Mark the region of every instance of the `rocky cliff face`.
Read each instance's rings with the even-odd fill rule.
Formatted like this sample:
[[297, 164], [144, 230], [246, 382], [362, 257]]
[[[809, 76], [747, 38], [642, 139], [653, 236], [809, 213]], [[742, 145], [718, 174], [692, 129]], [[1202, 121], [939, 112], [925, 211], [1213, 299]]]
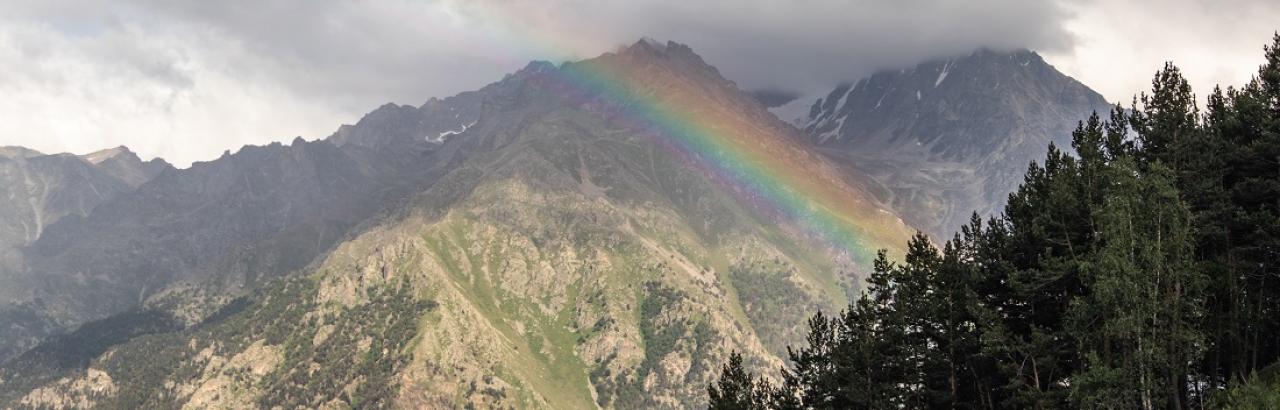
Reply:
[[[858, 268], [833, 249], [811, 246], [796, 227], [739, 199], [735, 192], [654, 141], [650, 128], [624, 120], [605, 92], [567, 88], [562, 77], [570, 67], [536, 62], [490, 87], [417, 107], [385, 106], [325, 141], [253, 148], [180, 172], [169, 172], [74, 223], [61, 223], [28, 251], [40, 260], [30, 266], [66, 279], [54, 286], [88, 293], [85, 282], [113, 290], [98, 306], [164, 314], [127, 313], [109, 318], [113, 326], [88, 326], [64, 340], [120, 340], [66, 353], [55, 340], [0, 366], [0, 402], [19, 407], [93, 404], [108, 407], [353, 407], [684, 408], [704, 405], [705, 388], [730, 350], [742, 351], [760, 369], [777, 370], [786, 345], [798, 343], [808, 311], [841, 307], [858, 288]], [[880, 207], [857, 181], [806, 147], [797, 131], [776, 119], [684, 45], [643, 42], [571, 68], [609, 71], [651, 99], [676, 103], [753, 133], [779, 157], [809, 159], [791, 164], [866, 200], [850, 206]], [[881, 207], [864, 221], [879, 226], [883, 242], [905, 244], [910, 228]]]
[[1007, 195], [1018, 185], [1030, 161], [1042, 159], [1050, 141], [1065, 150], [1070, 148], [1070, 135], [1077, 123], [1096, 111], [1105, 116], [1111, 108], [1102, 96], [1047, 64], [1038, 54], [1026, 50], [1000, 52], [983, 49], [966, 56], [925, 62], [911, 68], [883, 71], [852, 84], [841, 85], [813, 104], [803, 128], [813, 143], [857, 173], [871, 175], [881, 187], [878, 193], [911, 223], [945, 239], [967, 221], [974, 211], [984, 216], [998, 213]]

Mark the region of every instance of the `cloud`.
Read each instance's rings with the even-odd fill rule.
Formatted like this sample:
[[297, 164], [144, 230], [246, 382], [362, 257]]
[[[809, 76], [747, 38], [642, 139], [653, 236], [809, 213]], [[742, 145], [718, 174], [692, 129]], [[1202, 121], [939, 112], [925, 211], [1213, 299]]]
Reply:
[[1263, 45], [1270, 44], [1273, 34], [1280, 29], [1280, 3], [1273, 0], [1168, 0], [1164, 1], [1104, 0], [1087, 0], [1070, 4], [1069, 9], [1073, 16], [1065, 26], [1077, 40], [1076, 47], [1045, 54], [1046, 60], [1103, 94], [1110, 101], [1128, 104], [1136, 93], [1149, 90], [1154, 73], [1168, 60], [1179, 66], [1202, 104], [1214, 86], [1240, 86], [1248, 81], [1264, 61]]
[[[1152, 41], [1143, 47], [1154, 55], [1174, 55], [1181, 45], [1135, 31], [1141, 28], [1177, 31], [1159, 19], [1143, 17], [1140, 6], [1122, 15], [1145, 22], [1110, 21], [1104, 11], [1115, 2], [1068, 4], [1047, 0], [811, 0], [789, 1], [739, 0], [388, 0], [357, 2], [333, 0], [284, 0], [268, 2], [127, 0], [122, 2], [17, 0], [0, 4], [0, 96], [0, 145], [19, 144], [50, 152], [84, 152], [125, 143], [145, 156], [162, 156], [180, 165], [211, 158], [242, 145], [324, 136], [384, 102], [414, 104], [482, 86], [534, 59], [566, 60], [591, 57], [644, 36], [687, 43], [745, 90], [785, 90], [813, 96], [878, 69], [909, 65], [927, 58], [965, 53], [977, 47], [1030, 48], [1048, 53], [1087, 83], [1103, 84], [1119, 70], [1106, 71], [1099, 62], [1125, 51], [1110, 37], [1123, 35]], [[1211, 28], [1248, 15], [1231, 14], [1203, 5], [1189, 13], [1220, 13]], [[1228, 1], [1243, 10], [1271, 7], [1267, 1]], [[1241, 34], [1231, 31], [1196, 43], [1210, 45]], [[1125, 68], [1148, 78], [1155, 66]], [[1214, 57], [1214, 50], [1205, 46], [1196, 52]], [[1131, 86], [1117, 81], [1116, 90]]]
[[809, 92], [825, 91], [840, 82], [857, 79], [877, 69], [917, 63], [926, 58], [967, 53], [982, 46], [1000, 49], [1031, 48], [1042, 50], [1069, 50], [1074, 39], [1064, 26], [1070, 15], [1058, 2], [1043, 0], [985, 0], [963, 1], [941, 0], [813, 0], [801, 1], [723, 0], [581, 1], [509, 0], [498, 2], [459, 2], [457, 7], [467, 18], [503, 25], [506, 30], [527, 37], [531, 32], [535, 42], [569, 50], [571, 56], [582, 57], [614, 45], [646, 36], [685, 43], [746, 88], [774, 87]]
[[773, 108], [783, 106], [796, 100], [803, 95], [799, 92], [784, 90], [773, 88], [766, 88], [750, 91], [749, 94], [763, 105], [769, 108]]
[[483, 49], [480, 37], [437, 4], [404, 1], [356, 3], [334, 1], [228, 2], [173, 2], [137, 0], [105, 7], [90, 1], [53, 7], [41, 2], [0, 4], [0, 65], [6, 67], [0, 87], [0, 145], [25, 145], [46, 152], [87, 152], [124, 143], [146, 157], [161, 156], [179, 165], [210, 159], [242, 145], [286, 141], [300, 135], [310, 139], [325, 137], [342, 123], [354, 122], [364, 113], [388, 101], [418, 104], [433, 96], [445, 96], [484, 85], [523, 65], [531, 56]]

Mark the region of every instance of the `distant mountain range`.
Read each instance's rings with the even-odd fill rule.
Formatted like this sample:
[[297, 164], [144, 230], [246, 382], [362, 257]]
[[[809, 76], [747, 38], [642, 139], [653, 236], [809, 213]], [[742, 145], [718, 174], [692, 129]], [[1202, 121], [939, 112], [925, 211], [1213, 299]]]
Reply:
[[[681, 408], [705, 406], [705, 388], [731, 350], [741, 351], [755, 368], [778, 369], [788, 345], [800, 344], [809, 311], [842, 307], [858, 292], [868, 267], [841, 247], [825, 245], [795, 214], [815, 206], [796, 203], [779, 211], [757, 185], [727, 183], [737, 168], [708, 172], [710, 158], [747, 145], [768, 155], [741, 159], [812, 177], [808, 184], [848, 203], [852, 236], [869, 247], [904, 246], [914, 226], [941, 235], [971, 211], [992, 212], [1030, 160], [1042, 154], [1048, 141], [1065, 141], [1076, 121], [1107, 103], [1030, 52], [985, 52], [880, 74], [837, 90], [815, 104], [803, 130], [779, 120], [682, 43], [642, 41], [597, 58], [559, 65], [538, 61], [482, 89], [413, 106], [384, 105], [323, 140], [249, 147], [182, 170], [117, 149], [83, 156], [45, 155], [18, 148], [0, 149], [0, 188], [14, 205], [0, 214], [4, 306], [0, 316], [0, 407], [370, 407], [393, 404], [400, 407]], [[662, 140], [663, 130], [634, 119], [643, 104], [680, 108], [709, 134], [728, 129], [717, 147], [691, 151]], [[798, 188], [780, 187], [782, 198], [795, 199]]]

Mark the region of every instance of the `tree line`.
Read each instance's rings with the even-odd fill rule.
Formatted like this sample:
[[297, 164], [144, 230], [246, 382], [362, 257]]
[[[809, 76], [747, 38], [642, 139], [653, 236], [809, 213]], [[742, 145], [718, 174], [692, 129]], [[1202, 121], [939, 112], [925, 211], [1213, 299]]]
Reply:
[[1280, 33], [1264, 49], [1266, 60], [1252, 80], [1240, 88], [1213, 89], [1202, 111], [1180, 69], [1169, 63], [1155, 75], [1150, 93], [1137, 96], [1128, 110], [1118, 106], [1104, 118], [1095, 113], [1072, 133], [1072, 154], [1051, 146], [1043, 164], [1031, 163], [1021, 186], [1009, 198], [1003, 214], [983, 222], [977, 215], [941, 247], [917, 233], [900, 264], [879, 254], [862, 296], [837, 315], [816, 314], [810, 319], [806, 346], [789, 348], [789, 363], [775, 381], [750, 373], [735, 352], [708, 393], [712, 409], [971, 408], [1118, 408], [1173, 409], [1228, 407], [1280, 408], [1280, 324]]

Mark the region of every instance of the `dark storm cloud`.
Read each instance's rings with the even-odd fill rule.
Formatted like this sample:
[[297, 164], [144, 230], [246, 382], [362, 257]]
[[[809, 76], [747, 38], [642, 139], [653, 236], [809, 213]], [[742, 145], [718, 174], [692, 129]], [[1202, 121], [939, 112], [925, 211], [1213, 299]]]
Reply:
[[1041, 0], [879, 0], [841, 1], [683, 0], [623, 1], [617, 0], [385, 1], [287, 0], [267, 2], [226, 2], [137, 0], [108, 7], [68, 7], [61, 13], [50, 6], [39, 6], [44, 14], [70, 23], [68, 27], [98, 32], [128, 27], [181, 37], [223, 39], [244, 54], [233, 64], [243, 64], [242, 75], [280, 82], [299, 92], [365, 106], [389, 99], [409, 103], [477, 87], [533, 58], [586, 58], [645, 36], [687, 43], [745, 88], [773, 87], [811, 92], [863, 75], [873, 69], [913, 63], [924, 58], [964, 53], [980, 46], [999, 48], [1026, 47], [1044, 50], [1069, 48], [1072, 39], [1062, 27], [1067, 14], [1054, 2]]
[[464, 10], [482, 10], [477, 17], [505, 14], [525, 31], [566, 32], [565, 37], [585, 37], [617, 43], [630, 42], [643, 35], [686, 43], [746, 89], [772, 87], [809, 93], [823, 91], [842, 81], [857, 79], [877, 69], [912, 64], [931, 57], [962, 54], [982, 46], [999, 49], [1026, 48], [1050, 51], [1070, 50], [1074, 39], [1063, 26], [1070, 16], [1058, 2], [1038, 0], [992, 0], [952, 1], [948, 0], [848, 1], [817, 0], [801, 1], [721, 0], [688, 1], [662, 0], [642, 2], [607, 1], [511, 1], [470, 3]]

